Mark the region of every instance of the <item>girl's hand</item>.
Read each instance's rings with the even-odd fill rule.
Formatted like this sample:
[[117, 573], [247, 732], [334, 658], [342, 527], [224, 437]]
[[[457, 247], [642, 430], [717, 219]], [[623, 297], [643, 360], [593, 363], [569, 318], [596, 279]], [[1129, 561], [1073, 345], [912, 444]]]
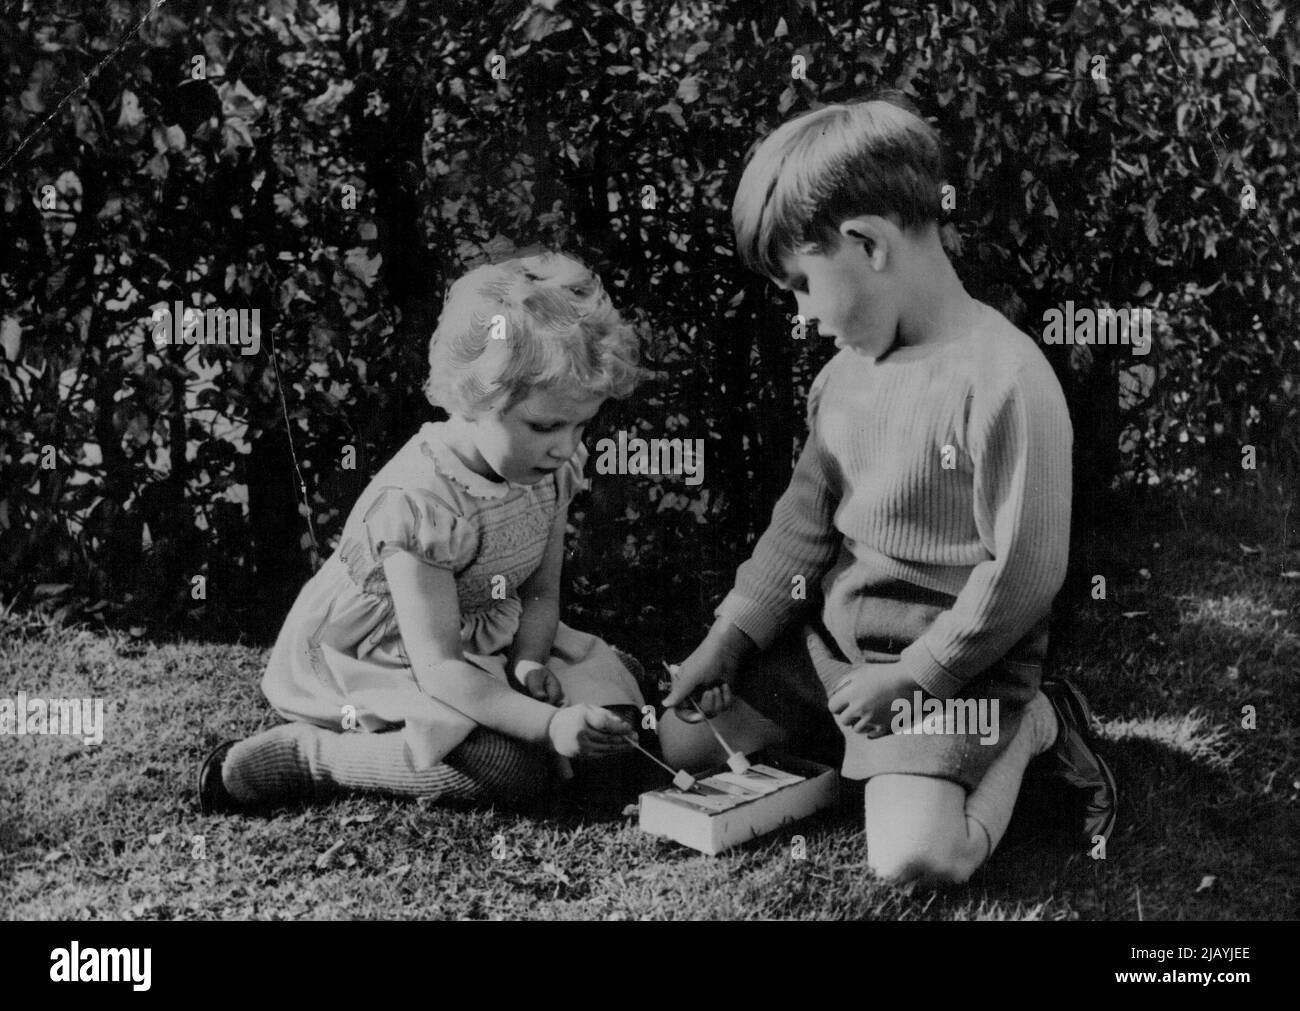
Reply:
[[540, 664], [522, 661], [515, 666], [515, 678], [527, 694], [536, 699], [554, 705], [561, 705], [564, 699], [562, 686], [554, 673], [548, 668]]
[[690, 699], [699, 688], [709, 686], [698, 699], [700, 709], [710, 717], [730, 707], [732, 700], [731, 683], [735, 678], [744, 656], [747, 637], [729, 624], [720, 634], [712, 631], [675, 672], [672, 690], [664, 699], [664, 707], [678, 707], [677, 715], [686, 722], [698, 722], [700, 717]]
[[632, 747], [628, 737], [635, 734], [635, 729], [604, 708], [592, 705], [574, 705], [559, 710], [551, 720], [547, 731], [552, 746], [557, 753], [568, 758], [614, 754]]
[[897, 663], [864, 663], [851, 669], [829, 694], [829, 708], [840, 726], [873, 738], [890, 734], [894, 701], [901, 698], [911, 702], [912, 694], [918, 687], [911, 679], [901, 674]]

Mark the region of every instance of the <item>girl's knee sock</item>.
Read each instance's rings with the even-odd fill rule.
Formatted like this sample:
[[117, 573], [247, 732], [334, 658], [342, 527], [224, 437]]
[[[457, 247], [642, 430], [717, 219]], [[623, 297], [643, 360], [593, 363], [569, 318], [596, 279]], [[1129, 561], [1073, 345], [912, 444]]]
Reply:
[[265, 732], [233, 746], [223, 767], [223, 781], [232, 795], [246, 805], [295, 799], [319, 799], [344, 790], [374, 791], [408, 797], [474, 799], [490, 795], [523, 795], [538, 788], [545, 781], [545, 767], [532, 750], [499, 734], [478, 728], [445, 761], [425, 771], [412, 768], [401, 733], [343, 733], [303, 723], [290, 723]]
[[1056, 738], [1057, 721], [1050, 703], [1040, 691], [1026, 706], [1017, 733], [1006, 749], [990, 767], [976, 789], [968, 795], [965, 808], [969, 835], [973, 838], [982, 833], [987, 841], [987, 848], [980, 863], [989, 858], [1006, 831], [1018, 796], [1024, 772], [1031, 759], [1051, 747]]
[[410, 764], [404, 739], [400, 733], [344, 733], [313, 727], [314, 733], [301, 738], [313, 781], [331, 790], [372, 791], [411, 797], [448, 795], [457, 798], [468, 798], [475, 794], [475, 783], [468, 775], [443, 763], [426, 770], [416, 770]]
[[235, 744], [227, 754], [222, 767], [222, 779], [227, 790], [240, 804], [253, 805], [314, 796], [311, 769], [305, 758], [300, 737], [305, 733], [319, 729], [305, 724], [290, 723], [271, 728]]

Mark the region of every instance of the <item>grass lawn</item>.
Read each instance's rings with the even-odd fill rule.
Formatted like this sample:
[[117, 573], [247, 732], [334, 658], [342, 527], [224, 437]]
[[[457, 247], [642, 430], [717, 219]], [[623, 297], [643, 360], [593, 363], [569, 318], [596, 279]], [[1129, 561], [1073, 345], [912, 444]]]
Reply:
[[[715, 859], [640, 834], [623, 808], [636, 792], [603, 805], [570, 801], [535, 812], [451, 809], [378, 798], [351, 798], [271, 816], [200, 816], [191, 788], [197, 763], [210, 746], [276, 722], [257, 689], [265, 651], [223, 643], [151, 644], [118, 632], [46, 627], [32, 615], [0, 616], [0, 696], [104, 697], [106, 738], [99, 747], [60, 737], [0, 737], [0, 915], [9, 918], [545, 918], [550, 919], [737, 918], [1036, 919], [1295, 918], [1300, 877], [1300, 764], [1297, 760], [1298, 673], [1300, 669], [1300, 543], [1290, 534], [1291, 514], [1275, 493], [1233, 502], [1206, 499], [1110, 529], [1074, 558], [1081, 571], [1106, 574], [1108, 599], [1079, 605], [1058, 653], [1061, 668], [1085, 690], [1103, 722], [1122, 797], [1119, 826], [1103, 860], [1050, 847], [1035, 838], [1034, 818], [1021, 811], [1005, 844], [967, 886], [939, 893], [904, 893], [872, 879], [865, 871], [859, 790], [846, 783], [843, 808]], [[806, 838], [807, 860], [791, 859], [791, 836]], [[1241, 727], [1245, 705], [1256, 707], [1256, 729]]]

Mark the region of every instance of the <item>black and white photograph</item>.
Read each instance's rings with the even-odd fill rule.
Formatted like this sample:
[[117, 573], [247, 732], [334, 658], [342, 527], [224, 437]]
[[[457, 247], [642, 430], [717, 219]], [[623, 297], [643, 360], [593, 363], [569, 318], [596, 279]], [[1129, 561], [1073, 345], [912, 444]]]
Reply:
[[[69, 927], [20, 965], [35, 984], [95, 983], [164, 994], [161, 948], [187, 922], [283, 921], [273, 934], [234, 933], [255, 961], [327, 921], [876, 921], [925, 921], [929, 947], [1031, 944], [1019, 957], [1077, 959], [1081, 996], [1145, 983], [1246, 988], [1265, 977], [1245, 928], [1300, 917], [1300, 7], [1276, 0], [0, 0], [0, 919]], [[1107, 933], [1034, 926], [1024, 942], [959, 921], [1096, 921]], [[209, 974], [224, 956], [189, 945], [183, 957]], [[866, 961], [916, 954], [899, 934]], [[685, 969], [685, 947], [654, 958]]]

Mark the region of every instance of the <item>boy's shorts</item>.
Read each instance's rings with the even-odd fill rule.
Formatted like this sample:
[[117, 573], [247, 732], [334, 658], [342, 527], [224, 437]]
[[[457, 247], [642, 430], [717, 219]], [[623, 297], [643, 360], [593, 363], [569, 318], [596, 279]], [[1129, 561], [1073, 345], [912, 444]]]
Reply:
[[843, 777], [862, 781], [881, 774], [908, 774], [950, 779], [973, 791], [1019, 729], [1023, 708], [1037, 691], [1041, 680], [1041, 663], [1003, 659], [963, 687], [959, 698], [997, 700], [996, 737], [967, 726], [965, 733], [890, 733], [873, 738], [839, 726], [828, 709], [828, 694], [852, 667], [820, 621], [803, 627], [794, 626], [748, 664], [738, 680], [735, 691], [753, 707], [790, 734], [785, 747], [794, 754], [841, 767]]

